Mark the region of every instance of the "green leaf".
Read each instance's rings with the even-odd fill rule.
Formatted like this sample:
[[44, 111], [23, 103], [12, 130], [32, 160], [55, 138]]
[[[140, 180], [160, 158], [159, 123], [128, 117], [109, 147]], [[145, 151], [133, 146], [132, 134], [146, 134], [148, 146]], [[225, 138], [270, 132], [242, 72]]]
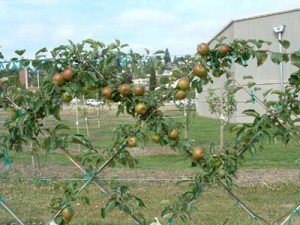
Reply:
[[53, 114], [53, 116], [56, 118], [54, 119], [61, 120], [60, 115], [60, 110], [58, 109], [56, 109]]
[[17, 55], [22, 56], [25, 52], [27, 50], [24, 49], [22, 50], [16, 50], [15, 52]]
[[69, 130], [70, 128], [66, 125], [62, 124], [58, 124], [54, 129], [55, 131], [65, 129]]
[[89, 148], [92, 149], [92, 145], [91, 144], [83, 135], [76, 134], [71, 137], [71, 142], [76, 144], [80, 144]]
[[247, 85], [248, 88], [250, 88], [256, 85], [256, 83], [254, 82], [248, 82]]
[[271, 59], [274, 63], [279, 64], [283, 61], [283, 54], [282, 53], [274, 52], [273, 52], [271, 56]]
[[127, 204], [123, 206], [123, 211], [128, 214], [131, 215], [133, 214], [133, 209], [131, 205]]
[[263, 94], [264, 98], [265, 97], [274, 89], [270, 89], [266, 90]]
[[105, 218], [106, 214], [105, 212], [105, 208], [102, 208], [101, 211], [101, 217], [104, 218]]
[[279, 64], [282, 62], [287, 62], [289, 61], [289, 57], [288, 54], [284, 53], [280, 53], [274, 52], [273, 54], [272, 52], [271, 59], [274, 63]]
[[96, 43], [93, 39], [89, 38], [85, 40], [84, 39], [83, 43], [87, 43], [91, 45], [94, 45]]
[[247, 76], [243, 76], [243, 79], [253, 79], [253, 76], [249, 75]]
[[289, 55], [287, 53], [283, 53], [283, 60], [284, 62], [288, 62], [289, 60]]
[[254, 39], [250, 39], [247, 41], [253, 44], [258, 48], [261, 48], [262, 46], [262, 42], [259, 41]]
[[257, 66], [259, 66], [263, 65], [263, 64], [266, 60], [268, 56], [266, 52], [264, 51], [257, 51], [256, 54], [257, 62]]
[[283, 48], [288, 49], [290, 46], [290, 42], [286, 40], [278, 40], [278, 41], [282, 46]]
[[242, 89], [242, 87], [238, 86], [239, 87], [235, 87], [232, 91], [234, 93], [235, 93]]
[[270, 93], [280, 95], [284, 95], [285, 94], [284, 91], [276, 90], [274, 90]]
[[105, 214], [108, 213], [114, 209], [118, 204], [117, 200], [115, 199], [110, 199], [106, 205], [105, 208]]
[[55, 218], [55, 223], [61, 225], [59, 224], [64, 224], [64, 221], [62, 217], [60, 216], [59, 216]]
[[160, 54], [164, 54], [166, 52], [163, 50], [159, 50], [155, 52], [154, 55]]
[[88, 197], [84, 196], [82, 197], [82, 201], [88, 205], [90, 205], [90, 199]]
[[166, 208], [161, 212], [161, 216], [163, 217], [169, 214], [170, 212], [170, 208], [168, 207]]
[[90, 77], [92, 81], [97, 82], [98, 82], [98, 80], [96, 74], [93, 72], [88, 71], [87, 73], [89, 77]]
[[230, 132], [234, 132], [239, 131], [243, 128], [243, 125], [242, 124], [238, 124], [236, 125], [232, 127], [231, 126]]
[[30, 63], [30, 60], [25, 59], [20, 62], [20, 67], [28, 67]]
[[259, 87], [254, 87], [254, 91], [258, 91], [262, 89]]
[[122, 44], [120, 47], [122, 48], [130, 46], [127, 44]]
[[120, 189], [121, 195], [125, 194], [128, 190], [128, 187], [127, 187], [123, 185], [123, 186], [120, 187]]
[[185, 214], [181, 214], [183, 215], [180, 215], [180, 219], [185, 223], [187, 222], [187, 216]]
[[260, 117], [260, 114], [256, 112], [256, 111], [252, 109], [248, 109], [248, 110], [243, 111], [243, 114], [250, 116], [256, 117], [256, 118]]
[[107, 49], [110, 50], [117, 48], [119, 46], [115, 43], [113, 42], [107, 46]]
[[300, 50], [299, 50], [295, 52], [291, 55], [291, 64], [299, 68], [300, 68]]
[[38, 54], [47, 52], [47, 48], [45, 47], [41, 49], [36, 52], [35, 54], [37, 57]]
[[[68, 48], [72, 51], [74, 51], [76, 49], [76, 45], [70, 40], [68, 40], [69, 44], [70, 42], [71, 48]], [[67, 48], [69, 47], [67, 46], [66, 46]]]
[[146, 209], [146, 206], [142, 200], [143, 199], [137, 198], [139, 197], [134, 197], [134, 198], [137, 203], [139, 207], [145, 207]]

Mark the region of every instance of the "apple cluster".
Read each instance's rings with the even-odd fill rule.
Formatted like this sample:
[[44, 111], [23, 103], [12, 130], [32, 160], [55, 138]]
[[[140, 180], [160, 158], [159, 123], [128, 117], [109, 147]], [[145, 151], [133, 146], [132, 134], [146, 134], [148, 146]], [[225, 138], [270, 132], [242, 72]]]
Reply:
[[[73, 79], [74, 73], [74, 71], [70, 68], [66, 69], [64, 71], [60, 73], [56, 73], [53, 77], [53, 83], [56, 85], [60, 87], [64, 85], [67, 82]], [[66, 103], [67, 103], [71, 102], [73, 98], [72, 97], [67, 91], [62, 91], [60, 97], [61, 95], [61, 100]]]
[[[219, 46], [218, 46], [216, 51], [210, 49], [207, 43], [200, 43], [197, 48], [197, 52], [199, 56], [205, 57], [218, 58], [222, 58], [226, 56], [230, 53], [230, 47], [226, 44], [222, 44]], [[204, 63], [200, 63], [198, 62], [194, 65], [193, 70], [193, 74], [198, 77], [202, 79], [206, 79], [209, 71], [209, 69]], [[219, 77], [224, 73], [218, 68], [214, 68], [212, 71], [213, 76], [218, 77]], [[224, 66], [226, 66], [226, 61], [223, 62]]]

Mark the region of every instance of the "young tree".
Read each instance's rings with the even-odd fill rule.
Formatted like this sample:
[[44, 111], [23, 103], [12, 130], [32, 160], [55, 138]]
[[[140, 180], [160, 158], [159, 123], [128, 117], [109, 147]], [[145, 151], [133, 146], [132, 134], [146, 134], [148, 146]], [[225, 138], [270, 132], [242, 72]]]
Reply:
[[164, 59], [164, 61], [166, 65], [170, 62], [171, 62], [171, 59], [170, 54], [168, 48], [165, 50]]
[[150, 75], [149, 88], [149, 90], [154, 90], [157, 86], [157, 82], [156, 75], [157, 71], [160, 71], [162, 67], [161, 57], [159, 56], [154, 56], [156, 57], [151, 57], [144, 65], [144, 71], [145, 73]]
[[214, 114], [218, 116], [220, 115], [222, 111], [229, 121], [234, 113], [236, 112], [237, 108], [237, 102], [235, 98], [235, 90], [236, 86], [234, 84], [232, 79], [228, 79], [225, 84], [224, 87], [224, 91], [222, 95], [223, 96], [218, 96], [212, 88], [208, 89], [208, 94], [206, 100], [208, 104], [211, 114]]

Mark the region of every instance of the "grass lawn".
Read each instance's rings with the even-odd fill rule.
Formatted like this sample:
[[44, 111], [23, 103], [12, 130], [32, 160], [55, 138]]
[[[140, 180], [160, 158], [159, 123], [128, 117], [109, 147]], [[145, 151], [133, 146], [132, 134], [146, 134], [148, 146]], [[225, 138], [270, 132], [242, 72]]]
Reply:
[[[247, 154], [244, 161], [241, 166], [245, 168], [275, 168], [296, 169], [300, 169], [300, 156], [299, 147], [295, 142], [291, 142], [287, 147], [281, 143], [265, 144], [264, 148], [261, 152], [257, 152], [255, 156], [251, 154]], [[207, 146], [213, 142], [218, 144], [220, 140], [219, 120], [212, 119], [196, 116], [191, 117], [190, 130], [190, 138], [195, 140], [196, 143], [200, 145]], [[117, 125], [119, 123], [125, 122], [133, 124], [134, 120], [129, 117], [121, 116], [118, 118], [111, 116], [105, 116], [107, 117], [100, 120], [100, 129], [98, 126], [98, 120], [94, 118], [89, 123], [90, 128], [89, 133], [93, 144], [98, 147], [103, 147], [111, 145], [112, 143], [111, 139], [113, 134], [113, 130]], [[162, 149], [161, 154], [146, 156], [138, 156], [139, 162], [137, 168], [150, 169], [157, 168], [180, 169], [188, 169], [190, 166], [190, 160], [180, 155], [176, 154], [173, 155], [167, 154], [166, 155]], [[70, 162], [66, 158], [56, 154], [52, 154], [52, 155], [45, 157], [41, 154], [41, 159], [46, 159], [48, 163], [56, 163], [62, 165], [70, 165]], [[30, 152], [24, 153], [12, 153], [12, 159], [17, 162], [30, 163]], [[63, 113], [64, 122], [72, 127], [70, 131], [76, 133], [76, 128], [74, 122], [71, 121], [66, 112]], [[225, 142], [233, 142], [236, 134], [229, 133], [226, 129], [225, 134]], [[150, 141], [145, 147], [160, 148], [160, 146]], [[85, 125], [83, 121], [80, 125], [80, 133], [82, 134], [86, 133]], [[183, 121], [183, 117], [178, 117], [178, 114], [173, 113], [177, 121]], [[46, 121], [46, 124], [50, 124], [53, 121]]]
[[[0, 186], [1, 191], [4, 198], [15, 212], [26, 224], [30, 224], [34, 222], [46, 221], [51, 216], [51, 211], [49, 204], [51, 198], [61, 196], [62, 190], [58, 190], [50, 186], [38, 186], [28, 183], [26, 185], [18, 183], [2, 183]], [[275, 220], [282, 215], [290, 211], [296, 204], [300, 202], [300, 192], [298, 186], [291, 184], [273, 184], [275, 185], [263, 186], [240, 187], [233, 190], [242, 200], [258, 214], [269, 221]], [[202, 225], [222, 224], [227, 220], [227, 224], [234, 225], [253, 225], [258, 223], [252, 218], [240, 207], [229, 196], [224, 190], [216, 186], [203, 193], [197, 202], [195, 212], [191, 214], [191, 220], [186, 224], [195, 225]], [[166, 183], [162, 184], [135, 184], [129, 185], [133, 193], [142, 198], [148, 209], [141, 210], [148, 219], [158, 217], [161, 223], [166, 224], [166, 220], [161, 218], [160, 214], [164, 207], [172, 203], [175, 199], [176, 194], [181, 193], [187, 188], [185, 185], [176, 185], [173, 183]], [[100, 225], [130, 225], [134, 224], [127, 216], [119, 212], [113, 211], [110, 217], [104, 220], [100, 218], [100, 210], [104, 203], [107, 199], [99, 194], [99, 189], [94, 186], [89, 186], [89, 191], [86, 195], [91, 197], [91, 205], [86, 206], [82, 201], [74, 203], [75, 215], [71, 225]], [[5, 224], [8, 222], [14, 222], [13, 218], [8, 215], [5, 211], [0, 210], [0, 224]], [[299, 224], [299, 217], [295, 217], [292, 224]], [[183, 224], [179, 220], [174, 224]]]

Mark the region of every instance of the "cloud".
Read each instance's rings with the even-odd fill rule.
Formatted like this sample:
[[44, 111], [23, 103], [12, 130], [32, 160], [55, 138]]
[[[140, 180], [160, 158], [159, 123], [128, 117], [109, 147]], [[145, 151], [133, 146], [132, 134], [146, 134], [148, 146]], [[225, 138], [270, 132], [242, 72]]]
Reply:
[[145, 9], [141, 8], [142, 9], [132, 9], [124, 12], [117, 16], [114, 21], [120, 25], [120, 27], [122, 27], [126, 29], [142, 29], [144, 30], [148, 28], [146, 27], [152, 27], [159, 28], [171, 26], [172, 28], [178, 21], [178, 20], [175, 15], [158, 10], [149, 9]]
[[77, 42], [87, 38], [92, 38], [109, 43], [116, 38], [129, 44], [134, 50], [142, 52], [144, 47], [149, 48], [152, 52], [158, 49], [169, 48], [171, 54], [191, 54], [195, 51], [194, 46], [200, 42], [207, 41], [213, 36], [231, 20], [272, 11], [279, 11], [300, 6], [299, 0], [292, 0], [284, 2], [279, 0], [265, 1], [255, 0], [251, 1], [229, 0], [218, 1], [180, 0], [167, 0], [163, 1], [155, 0], [149, 1], [111, 0], [91, 1], [83, 2], [79, 0], [32, 0], [6, 1], [0, 0], [0, 44], [6, 56], [12, 55], [15, 49], [26, 48], [30, 52], [45, 46], [50, 48], [67, 43], [67, 38]]

